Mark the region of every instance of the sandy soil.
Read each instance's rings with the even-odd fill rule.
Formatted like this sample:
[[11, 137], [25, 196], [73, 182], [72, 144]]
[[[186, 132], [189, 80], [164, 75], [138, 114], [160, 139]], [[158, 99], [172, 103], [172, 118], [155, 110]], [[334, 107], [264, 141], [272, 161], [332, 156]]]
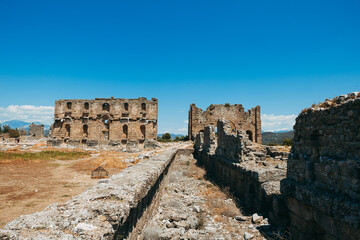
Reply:
[[[137, 157], [141, 154], [155, 155], [165, 150], [163, 149], [156, 149], [158, 150], [145, 151], [138, 153], [132, 153], [101, 151], [92, 152], [92, 157], [83, 159], [71, 160], [53, 160], [33, 162], [18, 162], [11, 164], [0, 164], [0, 228], [4, 227], [6, 223], [15, 219], [22, 215], [33, 213], [41, 210], [54, 203], [62, 203], [79, 194], [89, 187], [93, 186], [99, 179], [91, 179], [91, 171], [101, 164], [112, 175], [120, 172], [125, 168], [141, 161], [146, 161], [146, 159], [142, 160]], [[133, 163], [126, 163], [124, 159], [134, 159]], [[34, 151], [39, 151], [39, 146], [31, 150]], [[66, 151], [72, 151], [68, 149]]]

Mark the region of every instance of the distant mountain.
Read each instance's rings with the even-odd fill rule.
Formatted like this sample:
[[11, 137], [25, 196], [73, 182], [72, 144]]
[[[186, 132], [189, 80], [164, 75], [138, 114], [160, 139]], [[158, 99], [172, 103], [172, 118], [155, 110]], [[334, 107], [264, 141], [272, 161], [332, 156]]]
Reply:
[[12, 128], [14, 129], [17, 128], [25, 128], [29, 126], [31, 124], [29, 123], [24, 121], [18, 120], [9, 120], [11, 121], [6, 121], [0, 124], [3, 125], [8, 125]]
[[[11, 121], [6, 121], [1, 123], [2, 127], [4, 125], [8, 125], [13, 129], [19, 128], [18, 129], [22, 128], [26, 130], [28, 130], [31, 123], [32, 122], [27, 122], [19, 120], [9, 120]], [[50, 125], [48, 125], [44, 124], [44, 130], [48, 130], [50, 127]], [[41, 124], [39, 125], [43, 124], [39, 122], [34, 122], [34, 124]]]
[[[183, 136], [184, 136], [186, 135], [178, 134], [174, 134], [170, 133], [171, 137], [171, 139], [175, 139], [176, 137], [180, 137], [179, 138]], [[160, 138], [166, 133], [160, 133], [162, 134], [160, 134], [156, 135]]]
[[282, 130], [278, 131], [274, 131], [274, 133], [283, 133], [290, 132], [293, 130]]
[[262, 144], [266, 145], [270, 143], [282, 144], [283, 140], [286, 138], [292, 139], [294, 136], [294, 131], [280, 131], [276, 132], [263, 132], [262, 135]]

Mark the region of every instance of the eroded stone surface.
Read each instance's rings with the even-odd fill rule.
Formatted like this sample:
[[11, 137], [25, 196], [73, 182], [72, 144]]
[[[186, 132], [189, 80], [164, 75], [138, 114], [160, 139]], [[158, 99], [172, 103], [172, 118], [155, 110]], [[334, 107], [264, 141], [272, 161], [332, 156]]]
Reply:
[[151, 240], [164, 239], [229, 239], [243, 239], [244, 234], [249, 234], [254, 239], [265, 239], [261, 232], [257, 228], [270, 225], [262, 219], [257, 219], [256, 223], [251, 223], [251, 216], [244, 216], [241, 211], [237, 208], [235, 200], [231, 198], [229, 194], [222, 192], [220, 188], [208, 180], [204, 178], [205, 170], [197, 166], [196, 160], [190, 155], [180, 155], [175, 158], [168, 176], [168, 180], [163, 194], [160, 199], [159, 208], [155, 216], [152, 218], [144, 229], [143, 238]]
[[195, 140], [197, 133], [204, 131], [205, 126], [217, 126], [217, 119], [223, 119], [228, 121], [230, 125], [231, 130], [235, 131], [240, 130], [245, 131], [251, 140], [258, 143], [261, 143], [261, 125], [260, 110], [260, 106], [255, 106], [257, 107], [251, 109], [246, 112], [241, 104], [229, 105], [231, 104], [219, 105], [215, 105], [211, 104], [204, 112], [194, 104], [191, 104], [189, 112], [188, 131], [188, 135], [190, 139]]
[[158, 99], [154, 98], [150, 100], [144, 98], [133, 99], [111, 98], [97, 98], [95, 99], [63, 99], [55, 101], [54, 123], [51, 128], [51, 139], [48, 143], [53, 146], [57, 146], [65, 141], [72, 145], [77, 146], [81, 144], [85, 144], [92, 146], [99, 144], [109, 144], [113, 146], [126, 143], [130, 140], [142, 143], [147, 139], [157, 140]]
[[288, 162], [288, 177], [281, 182], [281, 192], [285, 195], [291, 221], [290, 229], [292, 236], [296, 239], [312, 238], [331, 239], [360, 239], [360, 132], [360, 93], [352, 93], [331, 99], [305, 110], [297, 117], [295, 127], [294, 144]]
[[7, 224], [4, 230], [0, 231], [1, 239], [12, 239], [16, 238], [27, 239], [112, 239], [118, 224], [125, 221], [129, 217], [130, 209], [137, 205], [144, 197], [157, 180], [171, 160], [177, 149], [171, 149], [161, 154], [141, 162], [134, 166], [126, 169], [122, 172], [107, 179], [100, 180], [97, 185], [86, 190], [86, 191], [63, 204], [54, 204], [48, 207], [43, 211], [28, 215], [23, 216]]

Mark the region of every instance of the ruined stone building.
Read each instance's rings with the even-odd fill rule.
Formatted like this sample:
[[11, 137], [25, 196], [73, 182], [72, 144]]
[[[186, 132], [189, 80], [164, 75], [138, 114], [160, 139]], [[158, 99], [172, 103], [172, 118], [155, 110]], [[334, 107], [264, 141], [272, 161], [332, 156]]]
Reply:
[[119, 144], [121, 143], [125, 144], [130, 140], [135, 140], [141, 143], [146, 139], [157, 139], [158, 100], [155, 98], [148, 100], [145, 98], [131, 99], [115, 98], [96, 98], [92, 100], [88, 99], [63, 99], [55, 101], [55, 106], [54, 123], [51, 130], [51, 136], [53, 140], [62, 140], [66, 142], [78, 142], [95, 144], [106, 144], [111, 142]]
[[287, 178], [281, 182], [281, 191], [285, 197], [291, 222], [290, 229], [293, 239], [360, 239], [360, 93], [349, 93], [326, 101], [303, 111], [297, 118], [294, 128], [295, 132], [291, 154], [288, 161], [287, 172]]
[[229, 105], [231, 104], [219, 105], [211, 105], [204, 111], [196, 106], [195, 104], [191, 104], [189, 112], [188, 129], [188, 134], [190, 139], [194, 140], [196, 136], [200, 131], [204, 131], [205, 126], [216, 126], [218, 119], [228, 120], [230, 124], [233, 131], [239, 130], [243, 130], [247, 133], [249, 140], [257, 143], [261, 143], [261, 125], [260, 110], [260, 106], [255, 106], [257, 107], [251, 109], [246, 112], [241, 104]]
[[289, 231], [290, 239], [300, 240], [307, 239], [347, 239], [356, 240], [360, 238], [360, 93], [356, 92], [337, 97], [303, 110], [295, 120], [293, 145], [290, 154], [280, 151], [274, 147], [260, 145], [250, 141], [243, 130], [232, 131], [229, 121], [219, 120], [217, 126], [218, 133], [216, 137], [214, 126], [205, 126], [204, 131], [197, 134], [194, 146], [194, 156], [206, 167], [207, 175], [221, 181], [225, 185], [243, 202], [244, 206], [261, 213], [269, 219], [270, 223], [275, 225], [281, 229]]
[[44, 125], [40, 125], [32, 123], [32, 124], [29, 125], [29, 136], [34, 137], [32, 138], [38, 139], [42, 138], [44, 135]]

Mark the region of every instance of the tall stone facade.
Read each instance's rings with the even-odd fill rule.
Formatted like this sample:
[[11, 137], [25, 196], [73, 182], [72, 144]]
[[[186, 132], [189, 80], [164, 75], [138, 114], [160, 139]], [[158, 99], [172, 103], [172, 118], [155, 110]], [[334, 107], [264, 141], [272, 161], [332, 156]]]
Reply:
[[38, 125], [33, 123], [29, 125], [29, 136], [30, 136], [36, 139], [40, 139], [40, 138], [44, 137], [44, 125]]
[[218, 119], [223, 119], [229, 121], [231, 128], [235, 133], [237, 129], [238, 130], [242, 130], [246, 132], [248, 136], [249, 140], [261, 144], [261, 127], [260, 106], [255, 106], [257, 107], [251, 109], [246, 112], [241, 104], [229, 105], [231, 104], [219, 105], [211, 105], [204, 111], [196, 106], [195, 104], [191, 104], [189, 112], [188, 129], [188, 135], [190, 139], [195, 140], [196, 135], [201, 131], [204, 131], [205, 126], [212, 126], [216, 127]]
[[146, 139], [157, 139], [158, 100], [155, 98], [148, 100], [145, 98], [131, 99], [115, 98], [96, 98], [92, 100], [88, 99], [63, 99], [55, 101], [55, 107], [54, 122], [51, 135], [53, 140], [60, 140], [86, 143], [92, 142], [92, 144], [104, 144], [112, 142], [124, 144], [131, 140], [135, 140], [141, 143]]
[[294, 142], [288, 162], [287, 173], [287, 178], [281, 182], [281, 191], [285, 196], [290, 218], [290, 229], [293, 239], [360, 239], [360, 93], [353, 93], [331, 99], [303, 111], [296, 119]]

